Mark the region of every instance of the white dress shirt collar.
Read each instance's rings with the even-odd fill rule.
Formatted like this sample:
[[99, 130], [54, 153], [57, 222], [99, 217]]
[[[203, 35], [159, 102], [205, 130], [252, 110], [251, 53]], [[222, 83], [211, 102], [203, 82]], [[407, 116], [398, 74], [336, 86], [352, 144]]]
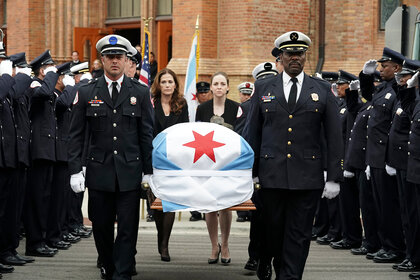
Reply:
[[[112, 88], [113, 88], [112, 84], [114, 81], [110, 79], [104, 74], [104, 75], [107, 85], [111, 98], [112, 98]], [[116, 79], [117, 84], [117, 88], [118, 92], [120, 92], [122, 84], [124, 77], [124, 75], [122, 75], [117, 81]]]

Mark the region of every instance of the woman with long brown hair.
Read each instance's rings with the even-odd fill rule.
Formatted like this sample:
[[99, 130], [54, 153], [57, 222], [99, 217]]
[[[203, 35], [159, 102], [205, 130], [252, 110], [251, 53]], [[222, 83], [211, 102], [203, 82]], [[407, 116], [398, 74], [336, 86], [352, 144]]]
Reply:
[[[151, 88], [152, 98], [154, 105], [155, 114], [154, 135], [155, 136], [165, 129], [173, 125], [189, 121], [188, 114], [188, 107], [186, 102], [179, 90], [179, 83], [176, 74], [171, 70], [167, 68], [163, 68], [156, 76]], [[162, 261], [170, 262], [170, 259], [168, 245], [171, 232], [175, 217], [175, 213], [171, 212], [155, 211], [154, 217], [156, 226], [158, 233], [158, 250]]]

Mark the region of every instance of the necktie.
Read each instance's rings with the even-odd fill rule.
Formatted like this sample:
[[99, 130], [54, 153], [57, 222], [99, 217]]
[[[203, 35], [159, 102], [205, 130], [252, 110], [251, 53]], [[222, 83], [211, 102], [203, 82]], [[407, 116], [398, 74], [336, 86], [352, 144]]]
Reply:
[[288, 105], [290, 110], [293, 110], [295, 106], [296, 102], [297, 94], [297, 78], [293, 78], [291, 79], [293, 83], [293, 84], [291, 88], [288, 100]]
[[115, 106], [116, 103], [118, 98], [118, 93], [119, 95], [118, 91], [117, 86], [118, 83], [116, 82], [112, 82], [112, 87], [113, 85], [112, 92], [112, 100]]

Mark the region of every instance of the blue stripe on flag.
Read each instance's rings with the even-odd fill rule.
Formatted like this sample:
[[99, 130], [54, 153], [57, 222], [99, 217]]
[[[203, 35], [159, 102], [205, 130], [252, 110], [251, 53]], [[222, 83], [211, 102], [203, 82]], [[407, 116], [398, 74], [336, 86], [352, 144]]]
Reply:
[[241, 137], [240, 136], [241, 146], [241, 154], [238, 158], [224, 166], [221, 170], [238, 170], [249, 169], [253, 167], [254, 157], [254, 153], [252, 149], [246, 141]]
[[161, 133], [157, 135], [153, 141], [152, 162], [153, 167], [157, 169], [166, 170], [180, 170], [182, 169], [170, 161], [167, 157], [166, 142], [166, 133]]
[[190, 208], [187, 206], [178, 204], [170, 202], [163, 200], [162, 199], [162, 204], [163, 212], [169, 212], [179, 210]]

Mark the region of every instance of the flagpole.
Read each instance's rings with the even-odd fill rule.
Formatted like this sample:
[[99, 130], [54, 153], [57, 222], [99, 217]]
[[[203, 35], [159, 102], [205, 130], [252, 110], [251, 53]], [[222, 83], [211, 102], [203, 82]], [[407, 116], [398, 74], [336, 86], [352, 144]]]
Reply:
[[196, 58], [196, 82], [198, 81], [198, 77], [199, 61], [199, 29], [199, 15], [197, 15], [196, 23], [195, 28], [195, 32], [197, 37], [197, 41]]
[[[153, 18], [154, 17], [150, 17], [146, 19], [147, 18], [143, 17], [142, 20], [144, 23], [144, 38], [142, 44], [142, 54], [141, 52], [142, 59], [142, 61], [144, 57], [145, 45], [145, 40], [146, 32], [148, 32], [148, 29], [149, 23]], [[150, 51], [149, 49], [149, 54], [147, 55], [150, 55]]]

